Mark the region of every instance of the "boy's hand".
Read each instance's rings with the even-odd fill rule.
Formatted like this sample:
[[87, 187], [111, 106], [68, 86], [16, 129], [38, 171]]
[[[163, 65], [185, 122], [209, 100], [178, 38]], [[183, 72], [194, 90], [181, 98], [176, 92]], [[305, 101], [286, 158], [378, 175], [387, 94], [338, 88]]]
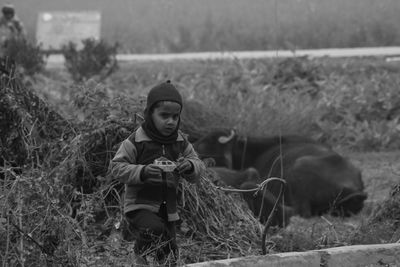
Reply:
[[178, 161], [176, 169], [177, 170], [179, 174], [189, 173], [193, 172], [193, 166], [191, 162], [189, 160], [185, 159], [178, 159]]
[[153, 164], [148, 164], [150, 165], [146, 165], [143, 169], [143, 171], [141, 175], [141, 180], [144, 181], [150, 178], [161, 178], [161, 175], [162, 171], [157, 165]]

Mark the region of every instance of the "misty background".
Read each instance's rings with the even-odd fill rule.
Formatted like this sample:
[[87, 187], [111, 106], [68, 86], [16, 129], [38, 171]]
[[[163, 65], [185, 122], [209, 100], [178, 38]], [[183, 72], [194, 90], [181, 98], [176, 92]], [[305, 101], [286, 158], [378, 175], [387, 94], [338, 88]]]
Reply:
[[120, 52], [141, 53], [154, 53], [200, 51], [292, 49], [346, 47], [395, 46], [400, 44], [400, 1], [394, 0], [245, 0], [89, 0], [12, 0], [18, 16], [24, 24], [30, 40], [35, 40], [39, 12], [64, 11], [101, 11], [101, 38], [110, 43], [119, 42]]

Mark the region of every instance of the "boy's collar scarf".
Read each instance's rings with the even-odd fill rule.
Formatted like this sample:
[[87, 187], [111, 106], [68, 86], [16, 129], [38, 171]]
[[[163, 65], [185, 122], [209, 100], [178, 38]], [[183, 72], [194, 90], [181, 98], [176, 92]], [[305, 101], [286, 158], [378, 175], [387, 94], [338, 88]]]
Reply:
[[180, 122], [180, 119], [177, 126], [175, 130], [171, 135], [167, 136], [162, 135], [157, 129], [154, 124], [153, 120], [152, 120], [150, 115], [145, 110], [145, 120], [143, 124], [142, 123], [142, 127], [148, 137], [152, 139], [152, 140], [162, 144], [170, 144], [175, 143], [178, 137], [178, 130]]

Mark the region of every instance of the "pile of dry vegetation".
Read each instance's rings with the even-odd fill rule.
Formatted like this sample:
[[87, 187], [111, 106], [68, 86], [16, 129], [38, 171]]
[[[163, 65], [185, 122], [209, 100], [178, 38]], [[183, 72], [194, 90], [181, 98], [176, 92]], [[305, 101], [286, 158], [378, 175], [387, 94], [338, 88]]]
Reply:
[[[1, 178], [0, 195], [1, 212], [0, 217], [0, 249], [3, 263], [40, 266], [45, 264], [78, 265], [83, 262], [90, 263], [89, 257], [120, 258], [120, 246], [115, 251], [94, 249], [94, 244], [104, 239], [116, 230], [114, 226], [122, 217], [121, 185], [107, 175], [108, 165], [118, 146], [140, 123], [144, 103], [142, 99], [123, 96], [111, 97], [105, 88], [84, 84], [72, 89], [75, 121], [68, 120], [52, 109], [49, 103], [42, 101], [24, 81], [24, 77], [20, 77], [5, 64], [1, 78], [0, 97]], [[213, 184], [214, 177], [203, 177], [197, 186], [184, 183], [180, 209], [183, 221], [178, 237], [182, 246], [182, 262], [187, 263], [260, 254], [261, 233], [262, 227], [250, 213], [239, 195], [222, 193]], [[394, 189], [392, 197], [361, 228], [341, 229], [327, 220], [329, 227], [308, 223], [302, 228], [287, 227], [270, 234], [269, 246], [272, 252], [297, 251], [350, 244], [392, 242], [399, 239], [399, 192]], [[199, 102], [188, 100], [185, 111], [182, 117], [182, 128], [193, 141], [212, 129], [222, 125], [230, 125], [228, 120]], [[366, 240], [373, 233], [388, 233], [378, 235], [382, 240]], [[349, 238], [343, 240], [336, 235], [340, 231]], [[224, 102], [229, 98], [223, 97]]]
[[[92, 240], [94, 229], [101, 224], [101, 234], [105, 231], [109, 233], [121, 216], [121, 186], [107, 176], [108, 164], [120, 142], [140, 124], [141, 101], [130, 102], [131, 114], [139, 114], [131, 117], [119, 117], [105, 111], [99, 112], [88, 111], [91, 105], [84, 105], [84, 101], [92, 98], [82, 98], [77, 108], [85, 109], [84, 115], [88, 119], [78, 123], [66, 120], [43, 101], [27, 86], [23, 82], [23, 77], [19, 77], [11, 72], [3, 72], [1, 79], [0, 95], [1, 99], [1, 171], [2, 179], [0, 197], [2, 209], [0, 219], [0, 239], [3, 262], [39, 265], [46, 263], [65, 264], [77, 264]], [[260, 226], [247, 209], [239, 196], [225, 194], [217, 189], [210, 181], [209, 177], [204, 177], [197, 186], [183, 184], [183, 192], [181, 210], [184, 223], [180, 235], [191, 242], [192, 251], [181, 254], [185, 262], [205, 260], [212, 258], [223, 258], [227, 255], [242, 256], [259, 247]], [[183, 120], [183, 126], [194, 138], [204, 134], [191, 121], [193, 114], [185, 114]], [[194, 243], [201, 247], [201, 254], [195, 255]], [[105, 97], [97, 92], [96, 97]], [[216, 117], [208, 113], [205, 117]], [[214, 253], [217, 246], [219, 253]]]

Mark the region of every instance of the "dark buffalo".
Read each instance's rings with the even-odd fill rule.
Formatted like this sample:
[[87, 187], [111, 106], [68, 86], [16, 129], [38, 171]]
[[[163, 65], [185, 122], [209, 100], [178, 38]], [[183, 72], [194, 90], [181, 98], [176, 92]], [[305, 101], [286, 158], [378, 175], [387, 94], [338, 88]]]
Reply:
[[218, 185], [224, 185], [231, 186], [236, 188], [240, 188], [243, 183], [250, 181], [256, 183], [261, 183], [259, 172], [255, 168], [251, 167], [247, 168], [243, 170], [236, 170], [230, 169], [226, 167], [210, 167], [207, 169], [214, 173], [215, 180], [213, 182]]
[[[209, 134], [195, 142], [195, 148], [201, 157], [210, 157], [214, 158], [216, 165], [238, 170], [250, 167], [256, 168], [264, 180], [269, 177], [282, 177], [286, 182], [286, 189], [283, 197], [285, 205], [293, 208], [294, 213], [304, 217], [308, 217], [329, 212], [336, 215], [347, 216], [358, 213], [362, 209], [364, 201], [367, 197], [361, 177], [361, 172], [351, 162], [334, 151], [328, 146], [302, 136], [282, 136], [262, 138], [248, 137], [241, 137], [232, 132], [217, 131]], [[267, 186], [273, 196], [277, 197], [282, 183], [272, 182]], [[268, 210], [272, 207], [264, 207]]]
[[[207, 169], [213, 173], [213, 183], [217, 185], [224, 185], [233, 187], [239, 189], [238, 192], [242, 192], [243, 198], [247, 202], [249, 209], [253, 212], [254, 216], [259, 218], [262, 223], [266, 222], [276, 202], [275, 216], [272, 218], [271, 225], [276, 225], [283, 226], [288, 224], [290, 218], [294, 213], [293, 208], [283, 205], [269, 190], [253, 190], [259, 188], [259, 185], [263, 182], [260, 177], [259, 173], [255, 168], [251, 167], [241, 170], [235, 170], [224, 167], [210, 167]], [[261, 209], [262, 204], [265, 208]]]
[[[282, 227], [289, 224], [289, 219], [295, 214], [294, 209], [290, 207], [285, 205], [280, 201], [268, 190], [262, 190], [258, 191], [253, 191], [243, 192], [243, 198], [247, 203], [250, 209], [253, 213], [255, 217], [259, 218], [260, 222], [265, 223], [273, 208], [276, 204], [275, 212], [269, 225]], [[240, 189], [245, 190], [258, 189], [258, 184], [253, 181], [247, 181], [241, 184]], [[261, 210], [261, 205], [263, 207]]]

